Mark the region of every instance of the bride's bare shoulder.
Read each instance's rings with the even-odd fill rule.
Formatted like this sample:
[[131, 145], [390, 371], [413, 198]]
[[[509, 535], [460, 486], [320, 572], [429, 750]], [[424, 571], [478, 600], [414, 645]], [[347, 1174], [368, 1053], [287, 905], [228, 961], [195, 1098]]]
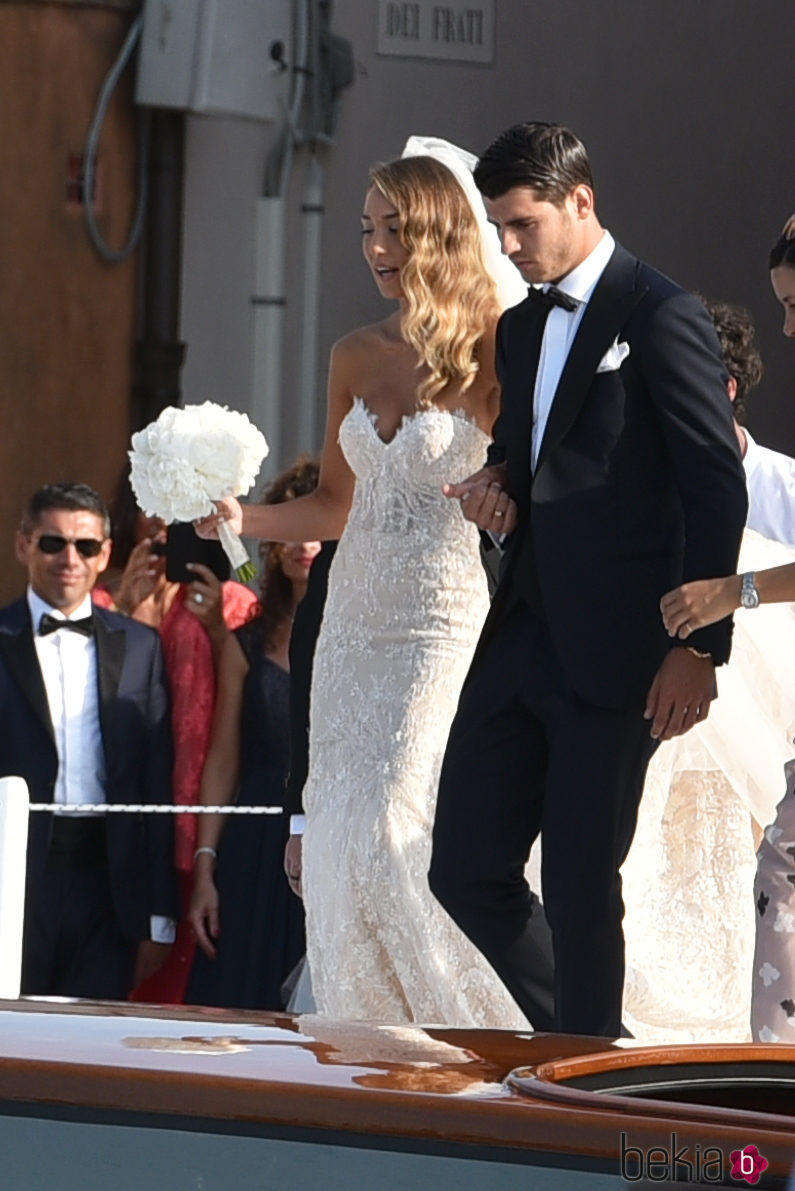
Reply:
[[399, 328], [395, 327], [391, 318], [379, 322], [357, 328], [341, 338], [333, 345], [332, 352], [334, 359], [340, 362], [353, 362], [363, 357], [371, 357], [373, 353], [387, 350], [399, 337]]

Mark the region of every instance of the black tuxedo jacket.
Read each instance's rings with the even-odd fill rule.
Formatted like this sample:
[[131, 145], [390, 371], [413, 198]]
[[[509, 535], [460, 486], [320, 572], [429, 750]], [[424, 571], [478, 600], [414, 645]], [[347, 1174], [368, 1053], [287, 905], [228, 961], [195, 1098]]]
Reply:
[[[168, 695], [158, 634], [151, 629], [119, 614], [94, 608], [100, 718], [106, 765], [106, 793], [108, 803], [171, 803], [172, 753]], [[0, 776], [19, 775], [27, 781], [32, 802], [52, 801], [58, 765], [58, 759], [46, 692], [35, 648], [27, 600], [22, 599], [0, 611]], [[130, 941], [150, 938], [150, 914], [178, 917], [171, 815], [107, 815], [107, 855], [115, 913], [122, 932]], [[30, 817], [27, 881], [30, 890], [45, 865], [52, 828], [52, 815], [35, 811]]]
[[[613, 708], [641, 702], [671, 643], [662, 625], [658, 602], [663, 594], [686, 580], [734, 574], [747, 507], [746, 487], [727, 394], [727, 378], [715, 330], [702, 304], [617, 245], [583, 315], [555, 395], [534, 476], [530, 467], [533, 392], [542, 330], [538, 311], [527, 301], [503, 314], [497, 334], [497, 369], [502, 385], [502, 404], [488, 461], [507, 465], [508, 488], [519, 508], [519, 525], [508, 546], [501, 581], [483, 638], [520, 596], [541, 607], [562, 663], [575, 691], [590, 703]], [[688, 643], [712, 654], [718, 664], [729, 659], [731, 619], [694, 633]], [[630, 354], [616, 371], [598, 371], [600, 362], [615, 340], [628, 343]]]

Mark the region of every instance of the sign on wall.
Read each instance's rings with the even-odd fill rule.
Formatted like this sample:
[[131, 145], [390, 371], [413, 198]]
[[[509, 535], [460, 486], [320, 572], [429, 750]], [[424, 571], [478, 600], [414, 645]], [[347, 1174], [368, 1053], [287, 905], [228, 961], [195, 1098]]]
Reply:
[[429, 0], [379, 0], [377, 51], [380, 55], [429, 58], [477, 62], [492, 62], [494, 58], [494, 0], [451, 0], [447, 3], [434, 3]]

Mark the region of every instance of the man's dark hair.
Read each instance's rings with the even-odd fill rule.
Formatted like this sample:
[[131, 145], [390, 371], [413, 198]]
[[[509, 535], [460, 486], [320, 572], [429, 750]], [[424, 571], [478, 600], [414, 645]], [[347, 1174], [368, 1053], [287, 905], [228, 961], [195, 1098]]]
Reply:
[[474, 170], [474, 180], [482, 194], [489, 199], [497, 199], [515, 186], [531, 188], [538, 198], [560, 205], [574, 187], [584, 184], [594, 190], [593, 176], [585, 147], [571, 130], [561, 125], [541, 122], [529, 122], [515, 125], [501, 134], [481, 156]]
[[768, 266], [771, 270], [780, 266], [785, 265], [795, 269], [795, 237], [791, 238], [782, 235], [777, 241], [770, 251]]
[[97, 515], [102, 520], [104, 537], [110, 536], [110, 518], [104, 502], [97, 492], [86, 484], [65, 482], [46, 485], [37, 490], [29, 499], [22, 513], [20, 527], [23, 533], [30, 533], [36, 528], [43, 513], [49, 510], [86, 511]]
[[763, 374], [763, 364], [756, 342], [754, 323], [749, 312], [744, 308], [726, 303], [705, 301], [705, 306], [715, 325], [727, 370], [736, 383], [737, 389], [733, 405], [734, 416], [739, 423], [744, 423], [746, 398], [760, 382]]

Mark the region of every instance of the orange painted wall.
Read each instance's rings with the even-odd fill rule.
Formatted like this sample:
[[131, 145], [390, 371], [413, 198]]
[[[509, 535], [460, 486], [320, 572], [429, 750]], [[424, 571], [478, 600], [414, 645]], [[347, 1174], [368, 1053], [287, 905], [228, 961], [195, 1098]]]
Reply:
[[[0, 364], [0, 603], [22, 592], [25, 576], [13, 559], [13, 533], [23, 500], [42, 482], [75, 478], [94, 484], [106, 497], [122, 464], [128, 438], [135, 316], [135, 256], [120, 266], [105, 265], [91, 245], [80, 206], [68, 200], [68, 157], [81, 154], [100, 87], [129, 30], [131, 13], [111, 7], [60, 4], [0, 3]], [[115, 248], [125, 241], [134, 205], [136, 147], [131, 99], [132, 71], [127, 71], [110, 107], [100, 146], [101, 230]]]

